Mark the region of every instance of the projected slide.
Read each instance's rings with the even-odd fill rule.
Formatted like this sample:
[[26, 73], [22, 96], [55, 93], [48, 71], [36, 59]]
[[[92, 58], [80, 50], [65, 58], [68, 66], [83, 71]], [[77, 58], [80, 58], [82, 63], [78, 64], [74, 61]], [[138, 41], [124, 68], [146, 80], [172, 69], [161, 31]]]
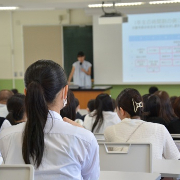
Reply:
[[159, 13], [157, 14], [150, 14], [130, 15], [128, 16], [129, 20], [128, 23], [123, 23], [123, 40], [122, 44], [123, 48], [123, 82], [132, 83], [176, 83], [180, 82], [180, 13]]

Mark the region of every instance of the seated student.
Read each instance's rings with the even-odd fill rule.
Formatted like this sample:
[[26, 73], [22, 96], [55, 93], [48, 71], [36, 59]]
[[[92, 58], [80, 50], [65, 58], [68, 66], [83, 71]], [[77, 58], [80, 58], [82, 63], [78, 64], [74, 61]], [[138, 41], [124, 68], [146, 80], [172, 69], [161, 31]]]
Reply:
[[12, 125], [16, 125], [23, 122], [26, 122], [27, 119], [25, 111], [25, 95], [21, 94], [16, 94], [14, 95], [10, 98], [8, 99], [7, 104], [7, 108], [9, 113], [8, 114], [6, 117], [6, 118], [11, 124]]
[[76, 117], [76, 107], [75, 98], [73, 92], [70, 90], [68, 90], [67, 101], [67, 102], [66, 106], [61, 109], [60, 114], [62, 118], [66, 117], [74, 121], [75, 121]]
[[150, 95], [153, 94], [158, 91], [158, 88], [155, 86], [151, 86], [149, 89], [149, 93]]
[[6, 104], [8, 99], [13, 95], [13, 92], [9, 90], [1, 90], [0, 93], [0, 117], [4, 117], [5, 118], [7, 116], [8, 112]]
[[174, 111], [178, 118], [177, 120], [171, 122], [169, 125], [168, 129], [171, 134], [180, 134], [180, 97], [177, 97], [173, 105], [173, 107]]
[[173, 107], [172, 107], [168, 93], [164, 91], [158, 91], [153, 94], [157, 95], [160, 99], [161, 103], [161, 117], [162, 117], [164, 121], [163, 125], [164, 124], [171, 134], [175, 133], [171, 130], [173, 129], [169, 129], [169, 125], [173, 122], [178, 120], [178, 118], [174, 112]]
[[107, 94], [101, 94], [97, 96], [95, 100], [95, 109], [91, 115], [90, 117], [88, 114], [85, 118], [83, 126], [87, 129], [93, 132], [94, 133], [104, 133], [104, 130], [109, 126], [116, 124], [120, 122], [120, 120], [116, 112], [114, 112], [113, 102], [112, 101], [111, 97]]
[[83, 122], [84, 120], [85, 115], [81, 115], [79, 111], [80, 107], [79, 101], [76, 97], [75, 99], [76, 109], [76, 119], [81, 119]]
[[88, 113], [92, 113], [95, 109], [95, 99], [92, 99], [88, 101], [87, 108]]
[[14, 94], [18, 94], [18, 92], [19, 94], [18, 89], [11, 89], [11, 90]]
[[60, 110], [64, 107], [66, 103], [68, 87], [67, 83], [67, 79], [63, 69], [60, 65], [50, 60], [38, 60], [27, 68], [25, 75], [25, 103], [27, 118], [27, 122], [18, 124], [18, 125], [7, 128], [1, 131], [0, 136], [0, 148], [5, 164], [32, 164], [35, 168], [35, 180], [46, 180], [69, 179], [78, 180], [83, 179], [88, 180], [86, 179], [98, 180], [100, 171], [99, 164], [99, 151], [97, 142], [93, 134], [85, 129], [75, 126], [63, 121], [62, 117], [60, 115]]
[[[104, 133], [105, 139], [109, 142], [126, 142], [147, 143], [151, 143], [152, 145], [153, 158], [163, 159], [161, 158], [178, 160], [180, 158], [180, 154], [171, 136], [167, 130], [163, 125], [155, 123], [146, 122], [142, 120], [140, 120], [140, 118], [143, 108], [142, 98], [138, 91], [134, 89], [129, 88], [124, 90], [118, 95], [118, 96], [116, 100], [117, 108], [117, 112], [122, 121], [119, 123], [115, 125], [111, 126], [106, 129]], [[120, 150], [123, 148], [119, 149]]]
[[166, 126], [167, 125], [164, 119], [163, 118], [161, 111], [162, 113], [162, 107], [160, 97], [154, 94], [150, 96], [149, 96], [146, 102], [146, 108], [145, 110], [147, 115], [145, 119], [145, 121], [149, 122], [158, 123]]

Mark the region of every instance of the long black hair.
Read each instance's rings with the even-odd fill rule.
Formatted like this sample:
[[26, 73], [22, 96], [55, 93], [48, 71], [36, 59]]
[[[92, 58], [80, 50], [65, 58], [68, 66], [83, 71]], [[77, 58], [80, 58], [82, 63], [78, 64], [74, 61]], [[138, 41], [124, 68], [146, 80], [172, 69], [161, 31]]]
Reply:
[[48, 110], [48, 106], [54, 102], [56, 96], [62, 88], [66, 86], [67, 82], [67, 78], [64, 71], [60, 65], [50, 60], [39, 60], [34, 63], [30, 65], [26, 71], [24, 80], [26, 89], [26, 93], [25, 104], [27, 116], [27, 121], [24, 132], [22, 150], [23, 158], [26, 164], [30, 164], [30, 158], [32, 158], [34, 165], [38, 168], [42, 161], [44, 149], [44, 128], [47, 120]]
[[95, 117], [95, 120], [92, 127], [92, 131], [93, 133], [96, 127], [96, 129], [97, 133], [103, 123], [104, 119], [103, 115], [103, 111], [109, 111], [113, 112], [114, 111], [113, 104], [111, 97], [107, 94], [103, 93], [103, 94], [98, 95], [95, 100], [95, 110], [96, 110], [93, 116]]
[[25, 110], [25, 95], [21, 94], [16, 94], [12, 96], [8, 99], [7, 104], [7, 108], [9, 113], [8, 114], [6, 117], [7, 121], [8, 119], [12, 125], [14, 125], [18, 124], [18, 121], [22, 120], [24, 116]]

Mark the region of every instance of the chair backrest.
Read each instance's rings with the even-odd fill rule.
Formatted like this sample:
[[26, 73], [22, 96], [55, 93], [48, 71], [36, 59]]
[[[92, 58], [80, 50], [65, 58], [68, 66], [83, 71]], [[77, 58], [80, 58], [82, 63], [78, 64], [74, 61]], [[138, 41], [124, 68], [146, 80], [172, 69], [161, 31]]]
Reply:
[[0, 180], [34, 180], [34, 167], [31, 165], [0, 165]]
[[[100, 166], [100, 170], [103, 171], [115, 171], [136, 172], [144, 172], [151, 173], [152, 171], [152, 145], [147, 143], [122, 143], [102, 142], [98, 142], [99, 146]], [[112, 150], [115, 148], [119, 148], [119, 150]]]
[[172, 138], [175, 140], [180, 140], [180, 134], [171, 134]]
[[94, 133], [94, 135], [97, 141], [100, 142], [102, 141], [103, 143], [105, 140], [104, 134], [98, 133]]

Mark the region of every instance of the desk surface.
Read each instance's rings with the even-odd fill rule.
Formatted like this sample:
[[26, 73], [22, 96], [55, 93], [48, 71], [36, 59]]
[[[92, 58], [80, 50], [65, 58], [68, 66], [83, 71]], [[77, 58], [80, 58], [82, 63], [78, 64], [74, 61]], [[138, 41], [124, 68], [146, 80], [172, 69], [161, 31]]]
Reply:
[[111, 171], [102, 171], [100, 172], [100, 176], [99, 180], [111, 180], [109, 179], [116, 180], [143, 180], [143, 179], [146, 180], [159, 180], [161, 179], [161, 175], [158, 173], [149, 173], [133, 172], [127, 172]]
[[167, 160], [155, 159], [157, 160], [153, 160], [153, 172], [155, 172], [160, 173], [162, 177], [167, 177], [180, 178], [180, 160], [169, 160], [165, 159]]

